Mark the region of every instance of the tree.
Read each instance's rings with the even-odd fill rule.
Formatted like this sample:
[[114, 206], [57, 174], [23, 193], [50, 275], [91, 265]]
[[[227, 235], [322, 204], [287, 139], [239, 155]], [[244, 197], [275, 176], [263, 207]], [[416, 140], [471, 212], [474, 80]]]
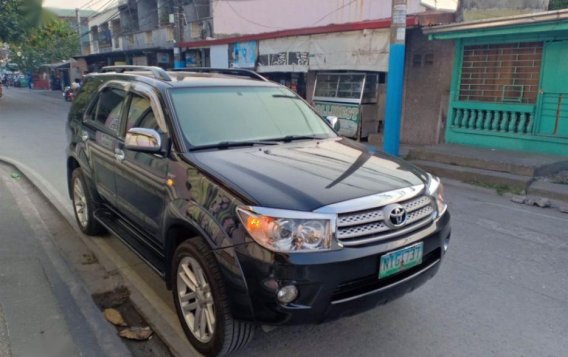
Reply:
[[37, 71], [42, 64], [54, 63], [68, 59], [80, 52], [79, 39], [79, 35], [67, 22], [60, 20], [53, 20], [42, 26], [36, 28], [29, 33], [27, 37], [12, 47], [13, 59], [19, 66], [22, 71], [29, 72]]
[[0, 42], [5, 42], [12, 43], [17, 42], [26, 37], [26, 35], [36, 27], [41, 24], [43, 20], [48, 20], [50, 16], [42, 9], [42, 0], [0, 0]]

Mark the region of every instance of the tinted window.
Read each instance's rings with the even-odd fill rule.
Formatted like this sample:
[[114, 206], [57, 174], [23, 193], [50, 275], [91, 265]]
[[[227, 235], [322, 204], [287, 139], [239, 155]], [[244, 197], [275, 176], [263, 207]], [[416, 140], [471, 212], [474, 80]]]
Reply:
[[189, 88], [172, 90], [172, 97], [184, 136], [191, 145], [195, 146], [213, 144], [226, 141], [240, 141], [274, 139], [289, 136], [305, 136], [332, 137], [336, 135], [315, 112], [292, 92], [286, 88], [262, 87], [217, 87], [213, 88]]
[[113, 88], [107, 88], [100, 93], [96, 106], [96, 110], [91, 118], [94, 121], [113, 131], [118, 131], [124, 100], [126, 95], [124, 91]]
[[151, 100], [133, 93], [128, 113], [126, 130], [135, 127], [141, 128], [158, 129], [158, 125], [154, 114], [151, 107], [150, 101]]

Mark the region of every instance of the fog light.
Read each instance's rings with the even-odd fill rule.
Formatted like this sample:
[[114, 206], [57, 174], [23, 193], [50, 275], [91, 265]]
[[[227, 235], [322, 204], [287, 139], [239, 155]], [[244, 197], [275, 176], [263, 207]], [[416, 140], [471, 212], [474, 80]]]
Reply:
[[279, 289], [277, 293], [277, 298], [280, 303], [287, 304], [295, 300], [298, 295], [298, 291], [296, 287], [293, 285], [288, 285]]
[[448, 250], [449, 246], [450, 238], [449, 234], [444, 240], [443, 249], [444, 249], [444, 253]]

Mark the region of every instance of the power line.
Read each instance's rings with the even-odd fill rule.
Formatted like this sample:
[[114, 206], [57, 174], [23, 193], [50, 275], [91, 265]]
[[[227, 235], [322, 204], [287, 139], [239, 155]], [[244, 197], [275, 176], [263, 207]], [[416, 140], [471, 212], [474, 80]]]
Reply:
[[[233, 6], [230, 1], [226, 1], [227, 4], [235, 14], [236, 15], [240, 18], [248, 22], [265, 28], [274, 29], [284, 29], [281, 27], [277, 27], [261, 24], [252, 20], [249, 19], [240, 14]], [[216, 0], [219, 1], [221, 0]]]
[[349, 6], [357, 1], [358, 0], [353, 0], [341, 6], [323, 16], [315, 22], [314, 22], [312, 26], [317, 24], [333, 14], [343, 9], [344, 8]]

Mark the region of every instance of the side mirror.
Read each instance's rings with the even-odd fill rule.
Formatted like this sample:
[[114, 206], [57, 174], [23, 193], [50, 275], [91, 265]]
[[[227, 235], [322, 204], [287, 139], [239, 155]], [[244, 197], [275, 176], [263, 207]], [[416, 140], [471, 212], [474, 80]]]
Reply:
[[160, 134], [156, 130], [144, 128], [131, 128], [127, 132], [125, 140], [125, 145], [126, 149], [136, 151], [152, 153], [157, 153], [161, 152], [162, 148], [162, 140]]
[[339, 130], [339, 118], [336, 116], [327, 116], [324, 118], [335, 131]]

